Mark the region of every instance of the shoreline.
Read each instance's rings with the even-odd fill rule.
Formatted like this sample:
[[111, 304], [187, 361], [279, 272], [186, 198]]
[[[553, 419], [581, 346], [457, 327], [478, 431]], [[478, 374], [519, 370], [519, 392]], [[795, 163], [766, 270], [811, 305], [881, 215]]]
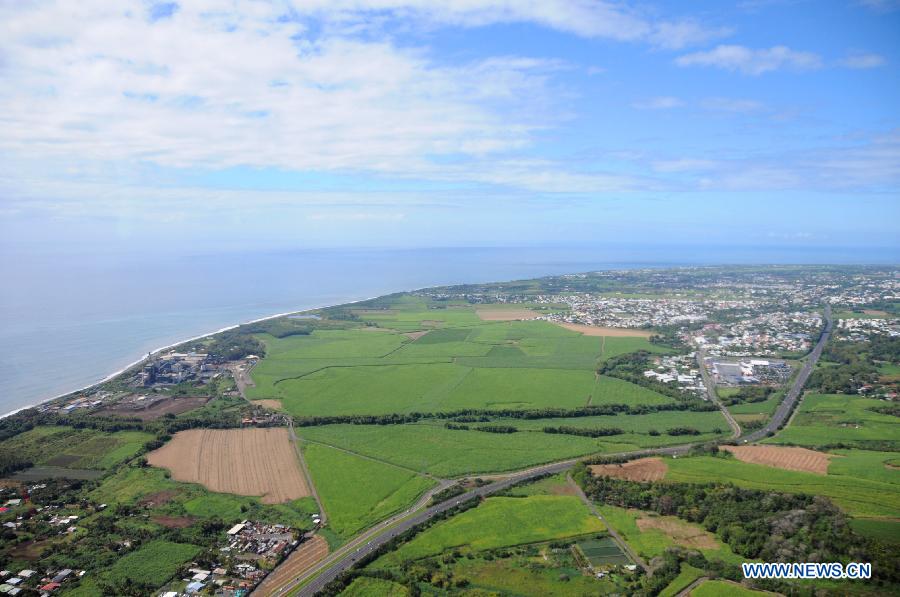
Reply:
[[6, 418], [28, 409], [37, 407], [75, 393], [86, 391], [109, 381], [122, 374], [128, 370], [144, 362], [148, 357], [183, 344], [225, 332], [242, 326], [299, 313], [347, 305], [351, 305], [377, 298], [380, 295], [371, 297], [327, 305], [310, 307], [302, 310], [294, 310], [266, 316], [226, 326], [214, 331], [184, 339], [153, 349], [146, 355], [97, 381], [85, 386], [62, 393], [16, 409], [1, 415], [0, 419]]

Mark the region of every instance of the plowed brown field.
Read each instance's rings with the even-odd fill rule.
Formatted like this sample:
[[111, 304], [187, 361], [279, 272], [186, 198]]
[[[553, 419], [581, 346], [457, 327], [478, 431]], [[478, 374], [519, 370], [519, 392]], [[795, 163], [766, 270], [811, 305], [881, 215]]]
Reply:
[[274, 594], [277, 589], [303, 573], [328, 555], [328, 545], [325, 539], [317, 535], [302, 544], [257, 587], [253, 595], [267, 596]]
[[476, 312], [479, 318], [484, 321], [510, 321], [526, 319], [532, 319], [543, 315], [539, 312], [524, 308], [476, 308]]
[[560, 326], [572, 331], [579, 332], [586, 336], [626, 337], [643, 337], [648, 338], [653, 334], [649, 331], [637, 329], [594, 326], [578, 324], [560, 323]]
[[169, 469], [174, 480], [199, 483], [212, 491], [262, 497], [261, 502], [269, 504], [280, 503], [311, 495], [300, 466], [297, 455], [285, 428], [250, 428], [223, 430], [197, 429], [179, 432], [164, 446], [147, 455], [150, 465]]
[[630, 480], [635, 481], [655, 481], [663, 478], [667, 471], [667, 465], [660, 457], [651, 457], [649, 458], [643, 458], [620, 464], [592, 465], [589, 467], [593, 475], [598, 476], [605, 476]]
[[794, 447], [762, 446], [720, 446], [730, 452], [739, 460], [746, 462], [774, 467], [793, 471], [810, 472], [823, 475], [827, 474], [828, 466], [832, 455], [804, 448]]

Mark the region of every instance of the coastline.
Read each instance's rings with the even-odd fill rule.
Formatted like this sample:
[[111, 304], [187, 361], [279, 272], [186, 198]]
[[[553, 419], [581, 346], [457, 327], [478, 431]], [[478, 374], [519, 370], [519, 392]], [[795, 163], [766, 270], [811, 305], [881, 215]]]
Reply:
[[177, 341], [151, 350], [147, 354], [114, 372], [105, 376], [100, 380], [79, 388], [73, 389], [39, 401], [33, 404], [20, 407], [1, 415], [0, 419], [7, 418], [27, 409], [34, 408], [72, 394], [85, 391], [107, 382], [122, 374], [128, 370], [144, 362], [148, 357], [183, 344], [235, 329], [243, 325], [247, 325], [294, 314], [347, 305], [352, 305], [379, 297], [375, 296], [344, 302], [312, 307], [269, 315], [220, 328], [220, 329]]

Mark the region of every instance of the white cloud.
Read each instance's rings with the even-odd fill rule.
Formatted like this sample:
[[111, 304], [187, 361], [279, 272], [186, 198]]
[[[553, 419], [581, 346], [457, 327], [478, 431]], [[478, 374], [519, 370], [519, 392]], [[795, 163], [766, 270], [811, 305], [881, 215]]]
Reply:
[[679, 98], [670, 96], [660, 96], [651, 98], [633, 103], [632, 106], [637, 109], [648, 110], [659, 110], [675, 108], [683, 105], [683, 102]]
[[406, 219], [406, 214], [398, 212], [362, 212], [356, 211], [352, 212], [334, 211], [318, 212], [307, 215], [307, 219], [315, 221], [335, 221], [339, 222], [344, 221], [369, 222], [397, 222]]
[[584, 37], [605, 38], [622, 41], [643, 41], [663, 48], [676, 49], [722, 37], [728, 34], [728, 28], [708, 27], [692, 19], [667, 20], [654, 18], [622, 3], [599, 0], [446, 0], [438, 3], [433, 0], [306, 0], [293, 4], [296, 11], [358, 24], [361, 16], [370, 21], [372, 14], [384, 14], [431, 23], [473, 27], [502, 23], [531, 23]]
[[679, 158], [681, 159], [665, 160], [656, 161], [652, 163], [653, 169], [658, 172], [671, 173], [706, 171], [710, 170], [716, 167], [717, 163], [711, 160], [691, 158]]
[[880, 55], [872, 53], [855, 53], [849, 55], [840, 61], [839, 64], [847, 68], [856, 69], [868, 69], [880, 67], [886, 64], [886, 59]]
[[712, 111], [736, 113], [749, 113], [761, 111], [764, 107], [762, 103], [756, 100], [740, 98], [713, 97], [703, 99], [701, 105], [704, 109]]
[[148, 161], [168, 166], [218, 168], [239, 165], [307, 170], [345, 169], [406, 174], [431, 168], [430, 156], [459, 154], [475, 156], [527, 146], [532, 132], [553, 120], [543, 112], [549, 74], [560, 65], [536, 59], [501, 57], [452, 66], [434, 64], [423, 51], [398, 47], [386, 41], [365, 41], [343, 37], [309, 37], [298, 23], [277, 21], [281, 8], [267, 3], [241, 3], [241, 11], [215, 11], [203, 3], [185, 4], [174, 16], [150, 23], [143, 1], [123, 2], [60, 2], [0, 11], [0, 54], [5, 58], [0, 77], [0, 149], [22, 157], [76, 156], [83, 160], [116, 161]]
[[720, 45], [711, 50], [692, 53], [681, 56], [676, 59], [676, 64], [683, 67], [696, 66], [710, 66], [732, 71], [739, 71], [745, 74], [756, 75], [785, 68], [797, 70], [805, 70], [819, 68], [821, 64], [821, 58], [813, 53], [793, 50], [785, 46], [775, 46], [770, 48], [754, 49], [737, 45]]

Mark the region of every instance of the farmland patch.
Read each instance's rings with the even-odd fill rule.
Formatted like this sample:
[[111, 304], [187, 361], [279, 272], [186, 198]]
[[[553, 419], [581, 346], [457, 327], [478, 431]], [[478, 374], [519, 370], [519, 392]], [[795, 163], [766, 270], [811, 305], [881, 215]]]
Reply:
[[798, 447], [757, 446], [732, 446], [726, 445], [721, 448], [731, 453], [740, 461], [770, 466], [787, 470], [809, 472], [822, 475], [827, 474], [830, 460], [834, 455]]
[[152, 465], [170, 470], [173, 478], [179, 481], [199, 483], [213, 491], [252, 496], [262, 496], [262, 503], [272, 504], [284, 502], [311, 495], [306, 481], [299, 467], [298, 459], [286, 428], [256, 428], [252, 429], [218, 430], [198, 429], [179, 432], [167, 444], [148, 455], [148, 462]]
[[561, 323], [559, 325], [568, 330], [580, 333], [586, 336], [621, 337], [636, 337], [649, 338], [653, 333], [646, 330], [585, 325], [581, 324]]
[[480, 307], [476, 308], [476, 313], [481, 320], [486, 321], [509, 321], [533, 319], [544, 314], [540, 312], [525, 308], [520, 308], [503, 306], [503, 307], [498, 306], [496, 307]]
[[605, 476], [636, 481], [656, 481], [664, 477], [668, 469], [666, 464], [660, 457], [651, 457], [649, 458], [642, 458], [619, 464], [591, 465], [589, 468], [594, 476]]

